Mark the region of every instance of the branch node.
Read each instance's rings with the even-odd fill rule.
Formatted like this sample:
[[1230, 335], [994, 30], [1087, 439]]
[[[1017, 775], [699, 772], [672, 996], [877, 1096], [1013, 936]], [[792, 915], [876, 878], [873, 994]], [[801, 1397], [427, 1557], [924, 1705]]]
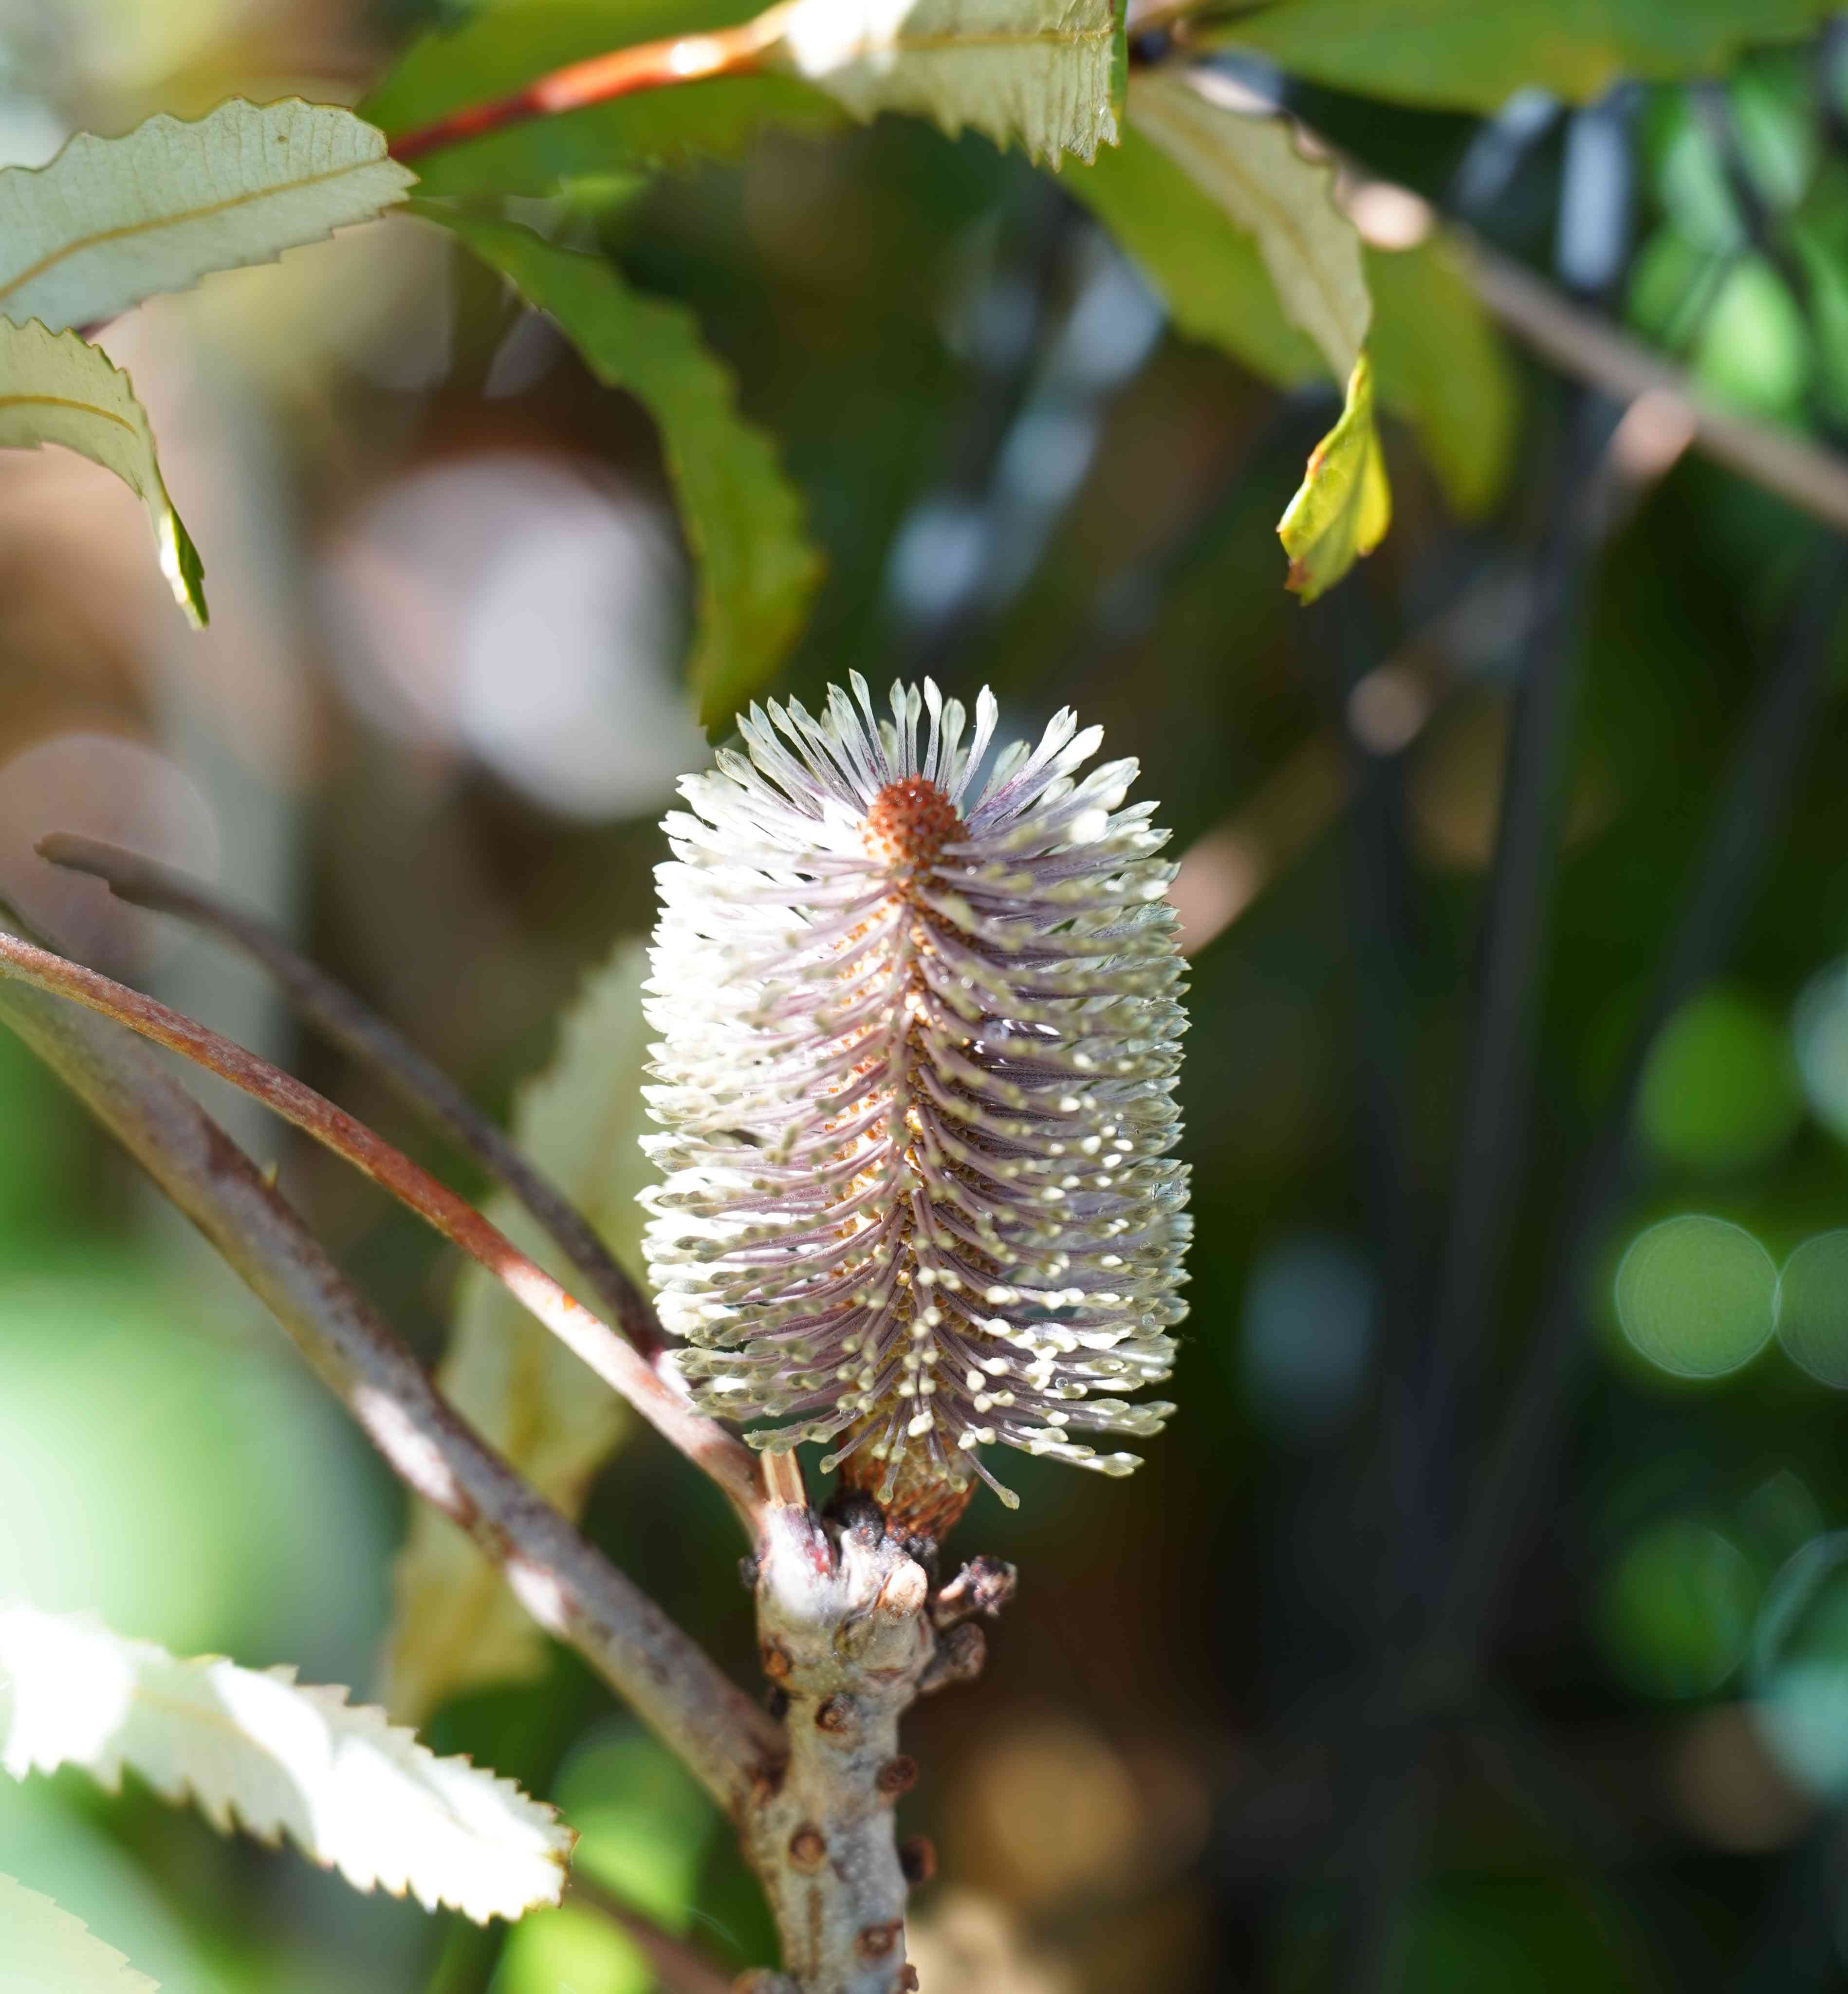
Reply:
[[967, 1562], [956, 1576], [938, 1590], [931, 1602], [931, 1617], [938, 1629], [947, 1630], [976, 1615], [993, 1619], [1013, 1598], [1017, 1588], [1017, 1571], [1010, 1563], [982, 1554]]

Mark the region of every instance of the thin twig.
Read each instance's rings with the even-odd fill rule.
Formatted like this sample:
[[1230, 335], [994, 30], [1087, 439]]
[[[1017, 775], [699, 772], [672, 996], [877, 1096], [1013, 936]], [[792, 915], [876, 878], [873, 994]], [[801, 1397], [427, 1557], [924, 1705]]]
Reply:
[[495, 1123], [475, 1105], [458, 1087], [347, 988], [300, 954], [267, 924], [216, 899], [203, 883], [139, 854], [76, 834], [58, 832], [39, 839], [35, 849], [50, 863], [100, 879], [115, 896], [131, 904], [174, 916], [211, 933], [253, 958], [274, 977], [300, 1012], [362, 1064], [377, 1073], [412, 1107], [427, 1115], [516, 1197], [547, 1231], [639, 1351], [651, 1360], [667, 1344], [651, 1302], [610, 1252], [586, 1216], [523, 1156]]
[[146, 996], [14, 936], [0, 934], [0, 976], [82, 1005], [204, 1067], [260, 1101], [370, 1177], [489, 1270], [539, 1320], [720, 1487], [754, 1537], [764, 1499], [756, 1457], [722, 1427], [694, 1410], [666, 1366], [656, 1369], [618, 1334], [576, 1300], [472, 1206], [349, 1113], [222, 1036]]
[[495, 1453], [442, 1398], [404, 1345], [348, 1282], [293, 1208], [156, 1060], [116, 1030], [14, 982], [0, 986], [0, 1016], [85, 1102], [272, 1311], [309, 1362], [345, 1404], [396, 1475], [469, 1533], [540, 1625], [578, 1650], [735, 1818], [748, 1807], [753, 1784], [787, 1750], [780, 1728], [727, 1679], [698, 1646]]
[[595, 1881], [580, 1868], [572, 1870], [564, 1902], [594, 1913], [620, 1930], [644, 1956], [665, 1994], [732, 1994], [735, 1982], [684, 1940], [671, 1934], [631, 1903]]
[[1507, 328], [1565, 372], [1625, 403], [1654, 393], [1675, 406], [1692, 429], [1695, 445], [1711, 457], [1774, 492], [1800, 510], [1837, 530], [1848, 530], [1848, 460], [1795, 433], [1713, 407], [1699, 396], [1685, 374], [1647, 347], [1569, 300], [1527, 269], [1461, 230], [1455, 231], [1467, 276], [1479, 297]]
[[787, 9], [774, 8], [755, 19], [721, 30], [681, 36], [618, 50], [554, 70], [496, 100], [465, 107], [390, 139], [391, 156], [404, 163], [517, 123], [577, 110], [628, 94], [750, 70], [782, 35]]

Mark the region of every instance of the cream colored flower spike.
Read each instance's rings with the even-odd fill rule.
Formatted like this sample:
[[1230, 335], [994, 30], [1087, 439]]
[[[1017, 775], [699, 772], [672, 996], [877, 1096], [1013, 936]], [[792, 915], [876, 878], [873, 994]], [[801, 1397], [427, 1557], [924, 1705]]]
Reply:
[[975, 1477], [993, 1482], [982, 1454], [1002, 1445], [1123, 1474], [1136, 1457], [1084, 1444], [1079, 1434], [1153, 1434], [1173, 1407], [1117, 1397], [1169, 1374], [1188, 1224], [1185, 1167], [1174, 1161], [1183, 969], [1150, 803], [1122, 807], [1135, 765], [1118, 761], [1078, 776], [1102, 738], [1061, 712], [1036, 747], [1016, 743], [982, 773], [997, 711], [985, 690], [965, 745], [964, 709], [931, 685], [893, 687], [891, 719], [880, 722], [859, 677], [818, 717], [773, 704], [742, 723], [746, 749], [682, 784], [692, 813], [670, 815], [648, 1016], [662, 1035], [650, 1105], [667, 1132], [648, 1145], [665, 1172], [645, 1242], [664, 1322], [694, 1344], [684, 1365], [704, 1406], [727, 1417], [780, 1422], [752, 1434], [759, 1445], [833, 1441], [849, 1485], [872, 1492], [899, 1533], [938, 1536], [965, 1505]]

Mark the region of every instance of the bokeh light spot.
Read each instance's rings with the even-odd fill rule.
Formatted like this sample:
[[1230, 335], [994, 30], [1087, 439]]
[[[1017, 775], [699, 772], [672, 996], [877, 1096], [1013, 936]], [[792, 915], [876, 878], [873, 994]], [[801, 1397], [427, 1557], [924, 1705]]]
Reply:
[[1653, 1524], [1631, 1540], [1607, 1571], [1599, 1588], [1595, 1619], [1600, 1643], [1615, 1672], [1644, 1694], [1675, 1700], [1702, 1696], [1718, 1687], [1743, 1659], [1750, 1639], [1761, 1588], [1758, 1571], [1740, 1547], [1709, 1522], [1682, 1516]]
[[1778, 1336], [1790, 1358], [1815, 1379], [1836, 1389], [1848, 1389], [1848, 1228], [1819, 1235], [1803, 1243], [1788, 1258], [1779, 1278], [1775, 1311]]
[[1267, 1424], [1301, 1438], [1324, 1435], [1339, 1426], [1352, 1410], [1363, 1381], [1373, 1332], [1375, 1300], [1373, 1277], [1365, 1259], [1350, 1243], [1333, 1235], [1305, 1231], [1292, 1235], [1264, 1256], [1253, 1270], [1246, 1293], [1241, 1324], [1239, 1376], [1255, 1411]]
[[1792, 1015], [1791, 1034], [1801, 1081], [1812, 1112], [1837, 1136], [1848, 1141], [1848, 959], [1832, 964], [1811, 978], [1798, 995]]
[[1766, 1747], [1779, 1766], [1807, 1792], [1833, 1801], [1848, 1797], [1848, 1532], [1814, 1540], [1786, 1564], [1771, 1587], [1754, 1639], [1752, 1669], [1753, 1714]]
[[1636, 1112], [1640, 1132], [1651, 1149], [1668, 1160], [1702, 1171], [1745, 1169], [1767, 1160], [1787, 1143], [1802, 1118], [1802, 1105], [1797, 1075], [1784, 1033], [1769, 1009], [1737, 992], [1716, 988], [1698, 996], [1677, 1010], [1657, 1040], [1642, 1078]]
[[1615, 1287], [1616, 1309], [1624, 1334], [1639, 1353], [1662, 1370], [1687, 1378], [1716, 1378], [1738, 1369], [1758, 1353], [1773, 1334], [1778, 1272], [1764, 1247], [1745, 1228], [1713, 1216], [1684, 1214], [1648, 1228], [1634, 1241], [1618, 1269]]

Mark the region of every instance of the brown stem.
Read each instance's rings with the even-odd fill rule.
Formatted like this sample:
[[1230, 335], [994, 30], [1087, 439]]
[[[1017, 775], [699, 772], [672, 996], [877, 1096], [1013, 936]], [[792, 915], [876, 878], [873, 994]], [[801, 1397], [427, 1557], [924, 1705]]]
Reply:
[[63, 1078], [273, 1312], [313, 1368], [345, 1403], [395, 1474], [470, 1534], [540, 1625], [578, 1650], [682, 1760], [733, 1818], [741, 1820], [784, 1754], [781, 1729], [726, 1678], [698, 1646], [496, 1454], [442, 1398], [406, 1348], [346, 1280], [292, 1207], [156, 1059], [115, 1030], [14, 982], [0, 986], [0, 1017]]
[[276, 978], [298, 1011], [358, 1061], [382, 1075], [409, 1105], [426, 1114], [516, 1197], [554, 1240], [638, 1350], [652, 1360], [667, 1345], [651, 1302], [605, 1247], [590, 1221], [516, 1149], [502, 1130], [448, 1078], [343, 985], [303, 957], [267, 925], [215, 899], [202, 883], [142, 855], [76, 834], [58, 832], [39, 839], [35, 849], [53, 864], [101, 879], [115, 896], [134, 905], [170, 914], [214, 934], [259, 961]]
[[1507, 327], [1562, 371], [1625, 403], [1652, 395], [1662, 413], [1684, 423], [1695, 448], [1837, 531], [1848, 530], [1848, 461], [1802, 434], [1725, 410], [1701, 397], [1685, 373], [1627, 334], [1568, 300], [1548, 283], [1477, 239], [1458, 231], [1466, 272], [1479, 298]]
[[756, 1589], [761, 1662], [785, 1701], [788, 1758], [777, 1780], [756, 1795], [742, 1829], [746, 1853], [768, 1895], [783, 1944], [783, 1967], [801, 1994], [897, 1994], [917, 1983], [906, 1961], [905, 1920], [909, 1880], [897, 1842], [895, 1807], [916, 1779], [917, 1766], [899, 1750], [898, 1722], [918, 1694], [941, 1645], [927, 1609], [927, 1574], [892, 1537], [873, 1504], [861, 1502], [837, 1520], [822, 1524], [804, 1509], [770, 1510], [759, 1545]]
[[749, 70], [782, 33], [784, 9], [775, 7], [755, 19], [732, 28], [674, 37], [609, 52], [554, 71], [502, 98], [461, 108], [390, 139], [389, 152], [403, 163], [533, 118], [556, 115], [639, 91]]
[[84, 1006], [185, 1057], [259, 1100], [379, 1184], [489, 1270], [534, 1315], [722, 1489], [753, 1537], [764, 1502], [756, 1457], [718, 1424], [694, 1410], [667, 1364], [657, 1370], [598, 1317], [588, 1310], [465, 1200], [345, 1111], [228, 1039], [153, 999], [12, 935], [0, 933], [0, 976]]

